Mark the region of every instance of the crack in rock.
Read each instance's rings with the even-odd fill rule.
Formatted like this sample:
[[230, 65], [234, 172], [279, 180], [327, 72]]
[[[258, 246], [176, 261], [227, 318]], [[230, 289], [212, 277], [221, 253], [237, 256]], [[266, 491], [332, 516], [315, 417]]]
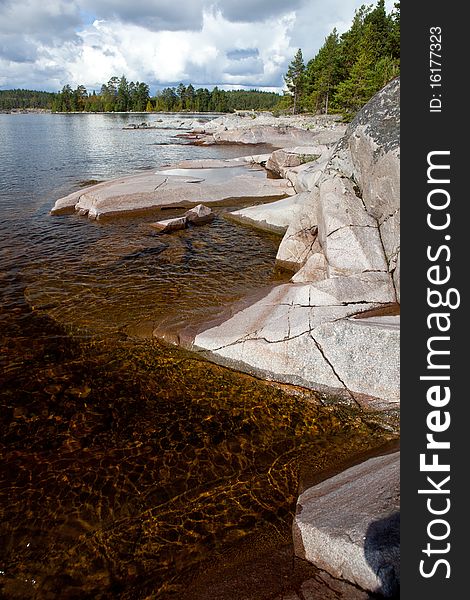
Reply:
[[291, 234], [286, 236], [285, 239], [286, 241], [290, 239], [292, 239], [300, 235], [301, 234], [307, 235], [309, 234], [316, 237], [318, 232], [318, 226], [314, 225], [314, 226], [301, 229], [298, 230]]
[[[272, 305], [274, 306], [285, 306], [291, 308], [297, 307], [302, 308], [333, 308], [354, 305], [372, 304], [373, 305], [389, 304], [391, 301], [375, 301], [373, 302], [365, 300], [357, 301], [348, 301], [342, 302], [338, 304], [308, 304], [308, 305], [297, 303], [282, 303]], [[388, 275], [388, 271], [377, 271], [382, 272]]]
[[154, 188], [154, 192], [162, 186], [168, 182], [168, 177], [165, 177], [163, 181], [161, 182]]
[[365, 225], [347, 224], [349, 225], [344, 225], [335, 229], [326, 235], [327, 238], [338, 231], [339, 231], [345, 228], [354, 228], [352, 227], [359, 228], [369, 228], [378, 229], [378, 225]]
[[[380, 228], [380, 225], [378, 225], [378, 233], [381, 246], [385, 261], [385, 264], [389, 265], [389, 261], [387, 260], [387, 256]], [[397, 301], [398, 295], [394, 279], [392, 276], [391, 281], [395, 296], [395, 301]], [[378, 224], [378, 220], [376, 219], [376, 220]]]
[[394, 212], [387, 215], [385, 217], [381, 222], [380, 225], [381, 226], [385, 223], [391, 218], [398, 214], [400, 212], [400, 208], [397, 208]]
[[326, 356], [321, 346], [317, 340], [316, 340], [312, 334], [312, 330], [309, 331], [309, 335], [327, 364], [329, 365], [334, 375], [344, 388], [344, 389], [348, 394], [355, 404], [356, 404], [358, 408], [362, 408], [360, 404], [356, 399], [352, 392], [349, 389], [336, 371], [332, 363]]

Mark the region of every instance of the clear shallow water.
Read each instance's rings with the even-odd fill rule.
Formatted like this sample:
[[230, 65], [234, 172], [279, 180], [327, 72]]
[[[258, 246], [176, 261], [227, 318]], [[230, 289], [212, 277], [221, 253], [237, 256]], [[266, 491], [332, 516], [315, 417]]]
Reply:
[[154, 328], [195, 321], [277, 278], [273, 270], [278, 238], [227, 222], [219, 214], [212, 224], [166, 236], [154, 235], [145, 219], [116, 220], [101, 224], [74, 216], [52, 217], [48, 213], [55, 199], [78, 188], [81, 181], [104, 179], [189, 158], [239, 156], [241, 147], [202, 148], [172, 143], [173, 130], [122, 131], [125, 122], [136, 122], [136, 115], [0, 115], [0, 382], [1, 390], [0, 425], [0, 589], [6, 598], [143, 598], [186, 597], [187, 584], [203, 565], [222, 559], [229, 548], [248, 536], [287, 541], [300, 473], [334, 466], [355, 453], [381, 444], [384, 436], [356, 417], [335, 409], [325, 409], [244, 376], [198, 360], [182, 351], [167, 348], [148, 338]]

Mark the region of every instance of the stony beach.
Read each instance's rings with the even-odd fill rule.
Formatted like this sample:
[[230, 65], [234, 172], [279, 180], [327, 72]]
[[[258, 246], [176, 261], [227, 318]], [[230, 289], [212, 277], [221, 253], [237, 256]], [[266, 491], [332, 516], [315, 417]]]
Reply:
[[[399, 431], [399, 336], [400, 270], [399, 139], [399, 80], [394, 80], [368, 103], [347, 127], [333, 117], [277, 117], [267, 114], [245, 113], [219, 117], [183, 135], [194, 144], [271, 144], [272, 153], [224, 160], [184, 161], [155, 170], [86, 187], [55, 202], [52, 215], [71, 213], [93, 220], [149, 214], [149, 227], [162, 237], [184, 227], [209, 226], [212, 212], [239, 203], [240, 208], [224, 216], [247, 225], [279, 233], [281, 238], [275, 263], [292, 276], [289, 282], [278, 285], [255, 302], [229, 308], [232, 315], [215, 323], [199, 323], [166, 337], [164, 330], [155, 331], [155, 337], [178, 344], [212, 361], [269, 381], [315, 390], [324, 405], [343, 405], [367, 415], [387, 431]], [[342, 590], [342, 598], [366, 598], [369, 591], [393, 598], [399, 586], [397, 527], [399, 515], [398, 452], [374, 458], [304, 490], [299, 499], [293, 534], [296, 555], [321, 568]], [[314, 580], [301, 588], [304, 599], [317, 599]], [[164, 209], [181, 209], [181, 216], [166, 220]], [[337, 518], [346, 506], [350, 507], [342, 520]], [[294, 591], [283, 599], [298, 600]]]

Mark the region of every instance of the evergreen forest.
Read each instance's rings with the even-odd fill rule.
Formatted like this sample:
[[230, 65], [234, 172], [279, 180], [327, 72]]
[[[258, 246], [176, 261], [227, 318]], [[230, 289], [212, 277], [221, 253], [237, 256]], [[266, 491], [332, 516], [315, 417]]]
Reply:
[[301, 48], [296, 52], [284, 76], [286, 87], [283, 95], [257, 90], [223, 90], [216, 86], [212, 90], [183, 84], [158, 90], [154, 96], [150, 96], [150, 89], [147, 83], [128, 81], [124, 74], [120, 77], [114, 76], [98, 90], [88, 91], [85, 86], [79, 85], [74, 89], [67, 83], [58, 94], [26, 90], [0, 90], [0, 110], [31, 108], [49, 109], [55, 112], [150, 112], [154, 111], [173, 112], [183, 111], [196, 112], [232, 112], [236, 110], [269, 110], [299, 113], [305, 112], [319, 114], [340, 113], [349, 118], [389, 81], [400, 74], [400, 2], [395, 3], [393, 10], [388, 14], [383, 0], [378, 0], [376, 5], [363, 5], [356, 11], [350, 28], [340, 36], [335, 29], [327, 36], [317, 54], [305, 62]]

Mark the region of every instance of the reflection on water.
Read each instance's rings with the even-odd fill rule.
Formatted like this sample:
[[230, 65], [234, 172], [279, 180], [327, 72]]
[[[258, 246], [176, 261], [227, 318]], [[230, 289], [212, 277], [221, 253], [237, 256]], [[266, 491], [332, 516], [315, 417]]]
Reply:
[[[337, 466], [357, 452], [377, 447], [385, 436], [352, 414], [321, 406], [220, 367], [198, 360], [183, 351], [162, 346], [150, 336], [154, 328], [179, 325], [201, 319], [277, 278], [272, 269], [279, 237], [227, 223], [220, 212], [211, 224], [168, 235], [156, 234], [143, 217], [92, 224], [78, 216], [52, 217], [47, 213], [56, 198], [77, 188], [80, 181], [106, 178], [187, 158], [224, 157], [241, 153], [240, 148], [192, 148], [167, 145], [144, 147], [138, 133], [121, 131], [125, 117], [97, 115], [0, 115], [0, 393], [0, 594], [9, 599], [185, 598], [185, 585], [208, 560], [212, 565], [247, 536], [287, 539], [300, 474]], [[146, 144], [169, 141], [168, 132], [144, 132]], [[180, 214], [174, 210], [164, 212], [165, 218]]]

